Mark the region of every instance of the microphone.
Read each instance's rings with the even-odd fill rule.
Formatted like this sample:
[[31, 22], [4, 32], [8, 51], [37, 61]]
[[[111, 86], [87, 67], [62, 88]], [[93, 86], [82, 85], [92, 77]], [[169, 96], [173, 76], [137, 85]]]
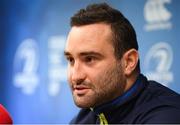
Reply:
[[13, 124], [13, 122], [7, 110], [0, 104], [0, 124]]

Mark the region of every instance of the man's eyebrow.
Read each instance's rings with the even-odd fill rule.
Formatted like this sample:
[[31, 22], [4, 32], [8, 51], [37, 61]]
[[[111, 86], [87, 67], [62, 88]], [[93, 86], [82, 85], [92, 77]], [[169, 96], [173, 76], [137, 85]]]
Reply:
[[[80, 51], [79, 56], [94, 56], [103, 57], [103, 55], [97, 52], [92, 51], [88, 51], [86, 52], [81, 52]], [[71, 53], [67, 51], [64, 51], [64, 56], [71, 56]]]
[[68, 51], [64, 51], [64, 56], [70, 56], [71, 55]]
[[86, 52], [82, 52], [81, 51], [80, 56], [89, 56], [87, 55], [91, 56], [94, 56], [103, 57], [103, 55], [97, 52], [92, 51], [88, 51]]

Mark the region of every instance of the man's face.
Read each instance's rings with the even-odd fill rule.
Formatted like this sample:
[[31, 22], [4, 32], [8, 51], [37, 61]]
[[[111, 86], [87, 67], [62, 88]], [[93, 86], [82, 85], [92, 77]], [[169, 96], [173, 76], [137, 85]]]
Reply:
[[111, 100], [122, 94], [124, 90], [125, 84], [125, 79], [123, 74], [122, 65], [122, 61], [115, 58], [114, 53], [114, 49], [111, 42], [111, 29], [109, 25], [105, 24], [92, 24], [90, 25], [80, 26], [76, 27], [72, 27], [72, 28], [68, 36], [67, 42], [65, 50], [65, 55], [68, 61], [68, 80], [72, 91], [74, 102], [75, 100], [76, 105], [83, 108], [87, 108], [96, 106]]

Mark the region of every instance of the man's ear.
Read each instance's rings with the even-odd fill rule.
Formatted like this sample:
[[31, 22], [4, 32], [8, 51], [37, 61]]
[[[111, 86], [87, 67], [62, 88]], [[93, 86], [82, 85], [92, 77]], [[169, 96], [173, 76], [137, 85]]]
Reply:
[[135, 49], [132, 49], [128, 50], [128, 51], [124, 53], [123, 58], [123, 60], [124, 64], [123, 62], [124, 66], [124, 73], [126, 76], [130, 76], [132, 74], [136, 67], [138, 63], [139, 57], [138, 51]]

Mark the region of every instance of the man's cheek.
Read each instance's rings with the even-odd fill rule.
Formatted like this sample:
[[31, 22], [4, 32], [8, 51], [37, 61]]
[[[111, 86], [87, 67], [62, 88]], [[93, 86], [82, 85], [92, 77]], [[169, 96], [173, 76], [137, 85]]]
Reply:
[[70, 71], [67, 71], [67, 80], [69, 83], [70, 85], [71, 81], [71, 75]]
[[69, 86], [71, 89], [72, 91], [73, 88], [72, 81], [70, 76], [68, 76], [67, 79]]

